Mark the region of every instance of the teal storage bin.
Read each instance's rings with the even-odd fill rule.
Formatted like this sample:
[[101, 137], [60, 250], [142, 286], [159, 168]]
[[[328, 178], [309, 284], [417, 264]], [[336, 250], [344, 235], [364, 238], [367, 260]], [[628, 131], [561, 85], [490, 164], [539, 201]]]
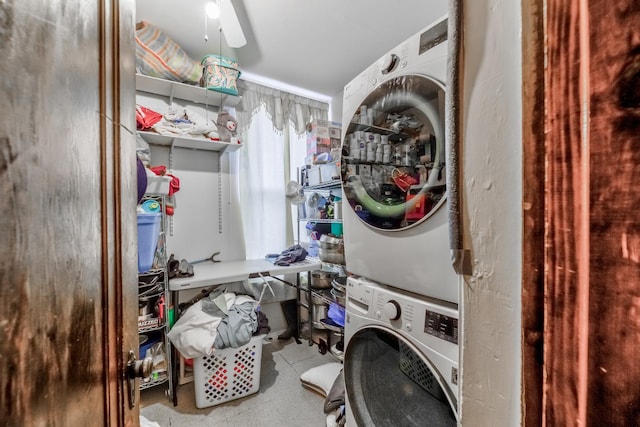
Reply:
[[153, 262], [159, 237], [161, 220], [161, 213], [158, 212], [154, 213], [138, 213], [138, 265], [139, 273], [142, 273], [151, 269]]
[[200, 82], [202, 86], [208, 89], [236, 96], [238, 96], [237, 80], [240, 76], [241, 72], [238, 67], [238, 62], [234, 59], [232, 59], [219, 55], [212, 54], [204, 56], [201, 62], [203, 69], [202, 77]]
[[341, 237], [343, 234], [343, 224], [341, 223], [332, 223], [331, 226], [331, 234], [337, 237]]

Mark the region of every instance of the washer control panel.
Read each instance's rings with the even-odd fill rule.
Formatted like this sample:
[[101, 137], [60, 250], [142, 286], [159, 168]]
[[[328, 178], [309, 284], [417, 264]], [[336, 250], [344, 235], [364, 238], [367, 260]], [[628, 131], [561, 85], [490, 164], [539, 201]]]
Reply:
[[424, 332], [455, 344], [458, 344], [458, 319], [430, 310], [425, 310], [425, 319]]
[[445, 19], [427, 30], [420, 35], [419, 54], [422, 54], [432, 48], [442, 43], [447, 40], [448, 23], [448, 19]]
[[454, 308], [435, 304], [429, 301], [418, 299], [360, 277], [350, 276], [347, 280], [347, 315], [351, 312], [366, 315], [391, 327], [401, 329], [421, 339], [425, 338], [422, 333], [458, 345], [458, 313]]

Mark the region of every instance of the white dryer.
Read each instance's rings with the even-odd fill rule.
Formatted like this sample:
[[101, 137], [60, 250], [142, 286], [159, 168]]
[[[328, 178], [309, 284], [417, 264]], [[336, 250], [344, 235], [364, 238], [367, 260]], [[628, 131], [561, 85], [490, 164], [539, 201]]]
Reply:
[[408, 291], [457, 304], [459, 299], [459, 279], [452, 268], [450, 258], [445, 172], [447, 161], [445, 146], [445, 89], [447, 54], [447, 20], [445, 16], [390, 51], [345, 86], [343, 104], [342, 168], [343, 199], [349, 203], [343, 210], [345, 256], [347, 269], [352, 273]]
[[346, 427], [369, 426], [456, 426], [458, 421], [458, 311], [454, 305], [446, 303], [440, 304], [380, 285], [362, 278], [350, 277], [347, 281], [344, 364]]

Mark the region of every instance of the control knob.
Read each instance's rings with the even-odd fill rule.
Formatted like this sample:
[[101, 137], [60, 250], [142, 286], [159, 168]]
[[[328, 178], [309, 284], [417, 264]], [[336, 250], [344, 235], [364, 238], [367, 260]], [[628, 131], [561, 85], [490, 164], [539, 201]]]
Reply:
[[394, 300], [391, 300], [384, 304], [383, 311], [386, 318], [390, 320], [396, 320], [400, 318], [401, 312], [401, 308], [398, 302]]
[[383, 74], [387, 74], [392, 71], [396, 66], [398, 62], [399, 58], [396, 54], [391, 54], [383, 58], [383, 59], [381, 63], [381, 73]]

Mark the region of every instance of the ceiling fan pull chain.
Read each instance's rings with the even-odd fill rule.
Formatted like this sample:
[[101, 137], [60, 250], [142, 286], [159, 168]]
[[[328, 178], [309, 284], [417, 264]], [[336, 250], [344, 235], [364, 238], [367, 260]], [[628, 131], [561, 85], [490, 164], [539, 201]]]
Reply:
[[204, 24], [204, 33], [205, 33], [204, 37], [204, 41], [207, 42], [208, 42], [208, 18], [207, 14], [205, 14], [204, 19], [205, 23]]

